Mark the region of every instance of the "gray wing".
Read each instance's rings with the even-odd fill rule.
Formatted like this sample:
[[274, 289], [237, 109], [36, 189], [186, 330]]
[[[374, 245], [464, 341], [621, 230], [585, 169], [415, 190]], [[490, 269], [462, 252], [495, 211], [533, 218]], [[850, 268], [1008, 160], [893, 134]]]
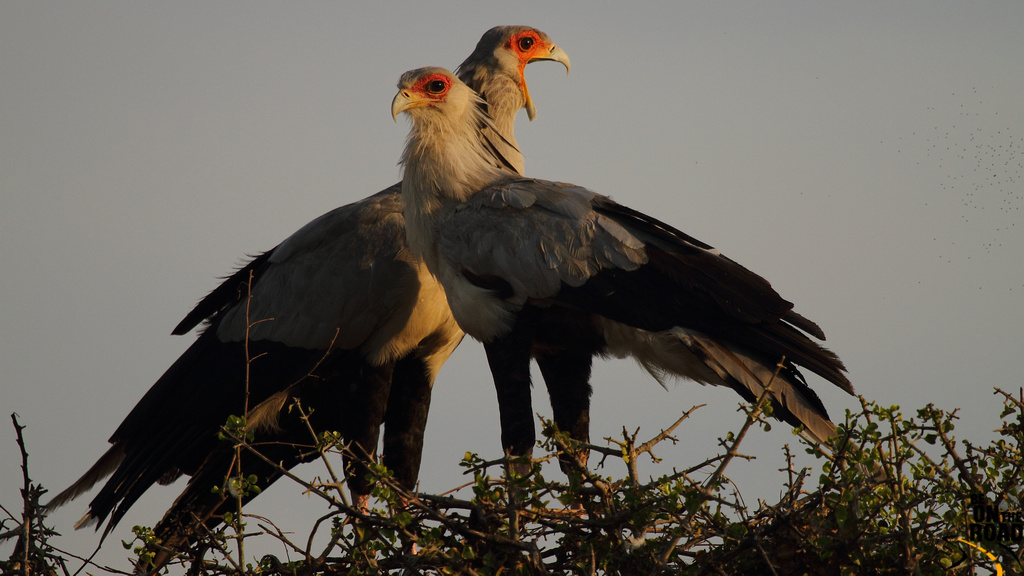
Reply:
[[[618, 204], [607, 197], [575, 185], [534, 179], [516, 178], [490, 185], [439, 222], [439, 252], [454, 266], [473, 277], [508, 281], [506, 299], [516, 304], [550, 298], [568, 288], [610, 283], [606, 290], [648, 290], [667, 283], [673, 292], [693, 291], [699, 300], [743, 321], [778, 321], [793, 305], [779, 297], [767, 281], [726, 257], [714, 248], [648, 216]], [[657, 268], [664, 277], [658, 282], [648, 274], [628, 275], [647, 267]], [[678, 293], [668, 301], [680, 301]]]
[[852, 388], [837, 357], [807, 337], [824, 338], [818, 326], [792, 311], [792, 304], [781, 297], [768, 281], [699, 241], [654, 218], [618, 204], [606, 197], [574, 185], [520, 178], [496, 183], [480, 192], [441, 221], [438, 246], [442, 258], [473, 285], [489, 290], [513, 308], [531, 303], [555, 304], [581, 310], [642, 330], [657, 332], [683, 327], [777, 359], [783, 355], [850, 392]]
[[[335, 348], [352, 349], [357, 348], [392, 318], [407, 317], [415, 304], [418, 291], [417, 269], [407, 252], [399, 186], [394, 186], [369, 198], [335, 209], [310, 222], [257, 261], [250, 290], [245, 285], [248, 281], [247, 267], [231, 278], [234, 302], [224, 307], [214, 327], [221, 341], [244, 341], [248, 324], [250, 340], [270, 340], [301, 348], [327, 349], [333, 339]], [[251, 292], [251, 300], [246, 307], [246, 294]]]
[[532, 179], [513, 179], [490, 186], [453, 211], [439, 222], [438, 249], [443, 258], [468, 277], [505, 282], [506, 300], [520, 305], [531, 299], [540, 300], [555, 296], [565, 286], [580, 286], [603, 269], [635, 270], [647, 261], [644, 243], [614, 221], [594, 211], [594, 201], [600, 196], [584, 188], [568, 184]]

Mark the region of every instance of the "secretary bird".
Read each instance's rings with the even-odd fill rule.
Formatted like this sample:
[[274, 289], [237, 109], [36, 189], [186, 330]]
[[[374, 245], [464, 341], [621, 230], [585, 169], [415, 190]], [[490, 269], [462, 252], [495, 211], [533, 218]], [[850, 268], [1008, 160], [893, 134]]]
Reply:
[[[529, 358], [540, 349], [556, 350], [541, 367], [550, 389], [552, 374], [571, 374], [564, 395], [551, 394], [556, 424], [579, 439], [586, 439], [588, 385], [580, 383], [594, 355], [632, 356], [653, 374], [682, 376], [704, 384], [728, 386], [749, 401], [758, 397], [768, 383], [775, 415], [819, 442], [829, 437], [835, 428], [818, 396], [808, 386], [798, 368], [810, 370], [852, 395], [852, 388], [840, 358], [811, 339], [825, 339], [817, 325], [796, 313], [768, 282], [711, 247], [658, 220], [576, 185], [526, 178], [500, 169], [500, 159], [495, 159], [492, 122], [481, 99], [455, 76], [441, 68], [424, 68], [404, 73], [392, 105], [393, 118], [404, 111], [411, 118], [411, 129], [400, 161], [404, 168], [402, 191], [409, 246], [443, 286], [455, 319], [466, 333], [483, 343], [498, 396], [503, 448], [511, 455], [529, 455], [535, 440], [530, 393]], [[780, 359], [785, 358], [777, 378], [772, 379]], [[455, 173], [444, 168], [451, 165], [461, 166]]]
[[[365, 455], [375, 453], [381, 421], [385, 422], [383, 459], [402, 485], [412, 490], [417, 478], [432, 384], [441, 366], [464, 336], [452, 318], [441, 287], [406, 247], [399, 183], [363, 200], [336, 209], [307, 224], [275, 248], [256, 257], [203, 299], [172, 332], [183, 335], [203, 322], [207, 323], [196, 341], [149, 390], [109, 439], [112, 446], [84, 476], [48, 504], [49, 509], [62, 505], [111, 475], [77, 526], [100, 524], [109, 516], [104, 537], [154, 481], [165, 485], [185, 473], [191, 482], [155, 530], [165, 549], [176, 550], [193, 537], [196, 521], [213, 527], [234, 504], [233, 500], [210, 491], [239, 473], [234, 450], [215, 436], [230, 414], [247, 414], [247, 430], [256, 430], [259, 451], [285, 469], [318, 457], [312, 436], [299, 412], [283, 410], [297, 398], [308, 412], [309, 425], [317, 431], [337, 430]], [[569, 56], [540, 31], [526, 26], [502, 26], [489, 30], [459, 69], [461, 77], [488, 98], [495, 153], [507, 161], [502, 168], [522, 174], [524, 162], [513, 135], [515, 114], [525, 107], [531, 120], [537, 112], [526, 88], [524, 69], [529, 62], [552, 59], [570, 68]], [[240, 473], [257, 475], [263, 489], [280, 477], [280, 469], [245, 454]], [[357, 504], [365, 503], [370, 487], [359, 467], [349, 470], [348, 482]], [[157, 565], [170, 559], [162, 553]]]

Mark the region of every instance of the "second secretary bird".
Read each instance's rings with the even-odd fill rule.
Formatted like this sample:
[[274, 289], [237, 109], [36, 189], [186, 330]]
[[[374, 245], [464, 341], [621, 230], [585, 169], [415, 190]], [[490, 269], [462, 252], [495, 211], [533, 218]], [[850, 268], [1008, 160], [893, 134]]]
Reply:
[[[821, 442], [835, 431], [822, 402], [804, 380], [800, 367], [815, 373], [849, 393], [853, 391], [840, 358], [813, 340], [825, 338], [819, 327], [799, 314], [762, 278], [709, 246], [664, 223], [577, 185], [527, 178], [498, 169], [491, 140], [492, 122], [478, 94], [443, 68], [425, 68], [404, 73], [392, 105], [392, 116], [407, 112], [412, 126], [401, 159], [404, 169], [402, 190], [409, 245], [443, 286], [456, 321], [467, 334], [483, 342], [498, 395], [503, 447], [512, 455], [529, 455], [535, 440], [530, 393], [529, 359], [532, 351], [549, 343], [570, 354], [550, 356], [551, 372], [589, 372], [589, 358], [596, 354], [632, 355], [652, 372], [683, 376], [701, 383], [728, 386], [749, 400], [757, 397], [768, 383], [775, 416], [795, 426], [803, 426], [810, 437]], [[579, 394], [565, 394], [563, 412], [586, 419]], [[777, 378], [772, 379], [780, 359], [785, 358]], [[444, 170], [449, 165], [461, 166], [457, 173]]]

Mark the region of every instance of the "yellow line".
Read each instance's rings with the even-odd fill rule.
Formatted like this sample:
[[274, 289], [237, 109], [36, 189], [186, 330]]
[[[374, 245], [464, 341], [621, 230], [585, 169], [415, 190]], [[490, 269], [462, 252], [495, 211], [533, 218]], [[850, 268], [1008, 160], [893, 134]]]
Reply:
[[970, 546], [977, 549], [982, 552], [992, 561], [996, 568], [996, 576], [1003, 576], [1003, 571], [1000, 563], [996, 562], [997, 559], [995, 555], [978, 545], [968, 541], [961, 538], [958, 538], [957, 540]]

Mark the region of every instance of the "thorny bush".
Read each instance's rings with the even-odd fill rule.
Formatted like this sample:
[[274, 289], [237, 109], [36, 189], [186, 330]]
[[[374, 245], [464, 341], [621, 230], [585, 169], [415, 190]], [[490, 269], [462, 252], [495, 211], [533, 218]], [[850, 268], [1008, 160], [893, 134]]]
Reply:
[[[725, 474], [751, 424], [765, 425], [759, 406], [748, 408], [744, 428], [720, 441], [721, 454], [663, 476], [643, 477], [640, 465], [662, 441], [676, 442], [673, 432], [692, 411], [646, 442], [638, 442], [636, 431], [602, 445], [579, 445], [544, 422], [543, 457], [509, 469], [530, 471], [522, 476], [506, 470], [506, 459], [487, 461], [468, 453], [461, 464], [474, 480], [452, 495], [414, 494], [402, 489], [382, 465], [368, 465], [376, 482], [373, 508], [364, 512], [353, 508], [343, 496], [338, 477], [319, 484], [286, 475], [324, 502], [324, 514], [307, 534], [295, 539], [278, 530], [271, 519], [253, 517], [238, 509], [218, 529], [176, 560], [190, 574], [314, 575], [413, 574], [836, 574], [950, 574], [1021, 573], [1021, 485], [1024, 406], [1021, 396], [996, 390], [1003, 402], [997, 440], [983, 446], [953, 437], [957, 414], [928, 404], [909, 417], [897, 406], [885, 408], [862, 399], [859, 412], [848, 412], [837, 436], [824, 448], [800, 440], [800, 447], [819, 460], [818, 470], [797, 469], [788, 444], [783, 451], [787, 476], [778, 502], [748, 509]], [[45, 489], [29, 481], [26, 453], [22, 444], [25, 477], [20, 518], [4, 507], [0, 538], [18, 538], [12, 558], [1, 564], [3, 574], [70, 574], [70, 557], [47, 544], [55, 532], [45, 524], [38, 501]], [[600, 456], [602, 465], [578, 466], [566, 481], [544, 478], [540, 464], [559, 456], [573, 458], [586, 448]], [[243, 540], [275, 538], [283, 552], [251, 562], [244, 555]], [[147, 528], [135, 527], [136, 540], [125, 545], [144, 561], [159, 544]], [[318, 447], [326, 454], [346, 450], [336, 434], [321, 434]], [[236, 424], [221, 434], [242, 449], [253, 449]], [[128, 573], [92, 564], [85, 572]], [[614, 461], [623, 463], [624, 473], [604, 475]], [[325, 536], [327, 543], [313, 549], [314, 536]]]

